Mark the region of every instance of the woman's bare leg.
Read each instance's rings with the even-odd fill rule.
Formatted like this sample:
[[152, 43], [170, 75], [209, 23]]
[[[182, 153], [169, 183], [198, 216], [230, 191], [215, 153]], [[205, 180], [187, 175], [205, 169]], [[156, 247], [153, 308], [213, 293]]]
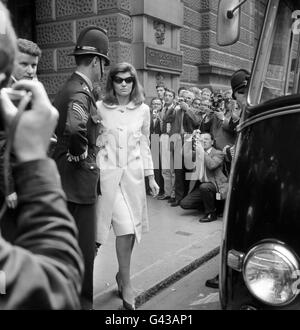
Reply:
[[131, 257], [135, 239], [135, 235], [131, 234], [130, 235], [116, 236], [116, 250], [119, 267], [119, 277], [121, 281], [123, 299], [129, 303], [134, 304], [134, 300], [135, 296], [134, 291], [131, 284], [130, 275], [130, 269]]

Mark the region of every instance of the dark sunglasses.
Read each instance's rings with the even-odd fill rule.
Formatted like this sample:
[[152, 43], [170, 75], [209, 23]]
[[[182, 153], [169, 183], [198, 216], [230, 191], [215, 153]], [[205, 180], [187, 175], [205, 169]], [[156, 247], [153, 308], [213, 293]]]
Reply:
[[117, 76], [113, 78], [113, 81], [118, 84], [122, 84], [123, 82], [124, 80], [126, 84], [129, 84], [134, 82], [134, 78], [132, 77], [125, 78], [117, 77]]

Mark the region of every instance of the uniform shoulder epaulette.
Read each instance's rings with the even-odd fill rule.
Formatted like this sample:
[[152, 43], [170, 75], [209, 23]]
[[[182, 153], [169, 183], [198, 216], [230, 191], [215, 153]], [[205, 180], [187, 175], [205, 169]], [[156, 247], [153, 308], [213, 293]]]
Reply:
[[90, 93], [90, 90], [88, 86], [84, 83], [82, 83], [82, 89], [86, 92]]

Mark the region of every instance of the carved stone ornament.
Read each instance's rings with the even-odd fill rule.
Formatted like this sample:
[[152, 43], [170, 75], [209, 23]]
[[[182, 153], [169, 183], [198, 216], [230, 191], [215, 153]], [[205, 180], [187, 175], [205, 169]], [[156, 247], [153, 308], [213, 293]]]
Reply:
[[160, 21], [155, 20], [153, 23], [154, 31], [155, 29], [155, 34], [154, 34], [157, 44], [162, 45], [160, 44], [164, 44], [166, 28], [164, 23]]

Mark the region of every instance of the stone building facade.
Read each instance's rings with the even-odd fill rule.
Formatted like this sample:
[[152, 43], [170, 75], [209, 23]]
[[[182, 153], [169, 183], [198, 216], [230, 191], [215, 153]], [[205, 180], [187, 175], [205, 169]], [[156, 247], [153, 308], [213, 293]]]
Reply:
[[209, 87], [214, 90], [228, 88], [230, 76], [234, 70], [241, 68], [250, 69], [253, 60], [258, 34], [258, 22], [262, 14], [266, 0], [255, 1], [250, 0], [243, 5], [242, 10], [240, 40], [234, 45], [226, 47], [221, 47], [216, 44], [216, 29], [218, 0], [25, 0], [21, 2], [17, 0], [9, 0], [7, 3], [13, 15], [17, 31], [20, 36], [31, 38], [43, 49], [43, 55], [39, 65], [39, 78], [45, 85], [50, 96], [53, 97], [75, 67], [74, 58], [67, 55], [73, 50], [79, 32], [89, 24], [99, 25], [107, 30], [110, 43], [110, 51], [109, 55], [113, 62], [128, 61], [136, 67], [148, 99], [156, 94], [155, 87], [157, 83], [163, 81], [165, 85], [177, 90], [180, 85], [188, 86]]

